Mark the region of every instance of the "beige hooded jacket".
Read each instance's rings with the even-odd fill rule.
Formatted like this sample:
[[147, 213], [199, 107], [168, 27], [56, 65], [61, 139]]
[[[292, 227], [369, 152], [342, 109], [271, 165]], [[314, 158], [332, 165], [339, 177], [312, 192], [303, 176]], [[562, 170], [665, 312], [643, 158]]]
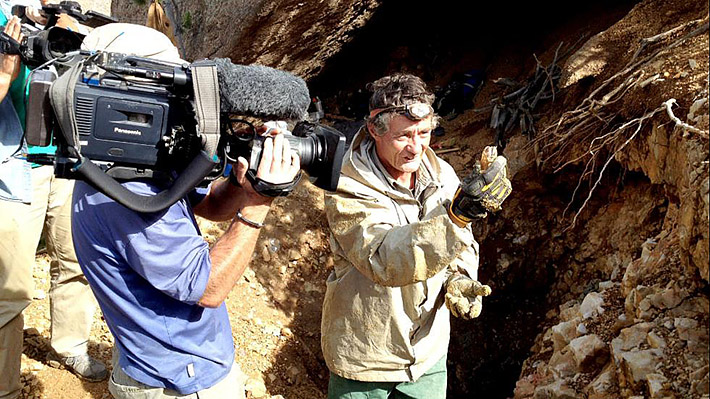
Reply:
[[325, 194], [325, 208], [331, 232], [331, 243], [335, 260], [334, 272], [328, 278], [322, 318], [322, 349], [328, 368], [339, 376], [360, 381], [415, 381], [447, 353], [450, 332], [449, 312], [444, 303], [445, 287], [448, 278], [455, 270], [477, 279], [478, 247], [470, 229], [457, 227], [448, 216], [443, 202], [452, 198], [460, 182], [452, 167], [428, 149], [417, 175], [419, 200], [408, 190], [396, 184], [390, 175], [385, 172], [374, 151], [374, 142], [363, 128], [355, 137], [345, 157], [337, 192]]

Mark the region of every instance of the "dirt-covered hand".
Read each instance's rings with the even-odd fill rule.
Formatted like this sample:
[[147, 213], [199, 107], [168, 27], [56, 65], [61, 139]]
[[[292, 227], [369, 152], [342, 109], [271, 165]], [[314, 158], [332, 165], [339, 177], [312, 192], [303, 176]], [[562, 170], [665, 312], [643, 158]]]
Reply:
[[506, 158], [502, 156], [497, 156], [490, 166], [482, 172], [478, 166], [462, 181], [448, 209], [450, 217], [461, 226], [473, 220], [486, 217], [487, 212], [494, 212], [500, 210], [502, 202], [508, 197], [512, 190], [512, 186], [506, 175], [505, 169], [507, 162]]
[[454, 316], [468, 320], [479, 316], [482, 309], [482, 297], [490, 295], [492, 291], [490, 287], [466, 276], [461, 275], [455, 277], [450, 280], [447, 286], [447, 292], [445, 296], [445, 303], [447, 307]]

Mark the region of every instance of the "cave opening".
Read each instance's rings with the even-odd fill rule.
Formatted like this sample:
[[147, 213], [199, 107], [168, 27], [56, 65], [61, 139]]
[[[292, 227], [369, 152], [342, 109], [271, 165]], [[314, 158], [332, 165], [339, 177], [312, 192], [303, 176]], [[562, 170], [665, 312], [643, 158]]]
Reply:
[[[562, 43], [581, 43], [612, 25], [630, 11], [636, 1], [603, 1], [571, 4], [560, 0], [541, 2], [432, 2], [396, 0], [384, 2], [366, 25], [353, 35], [352, 41], [326, 63], [316, 76], [308, 82], [312, 94], [322, 100], [326, 114], [357, 123], [367, 115], [367, 83], [392, 72], [407, 72], [420, 76], [433, 89], [444, 86], [454, 76], [473, 69], [484, 71], [486, 84], [499, 76], [523, 80], [535, 67], [533, 54], [540, 54]], [[501, 264], [500, 252], [512, 253], [513, 257], [506, 260], [506, 282], [497, 284], [495, 295], [485, 300], [483, 314], [474, 321], [453, 320], [448, 360], [448, 398], [508, 398], [513, 396], [514, 387], [535, 338], [545, 327], [550, 291], [558, 272], [572, 255], [550, 250], [531, 256], [537, 248], [553, 245], [549, 241], [537, 239], [523, 244], [524, 251], [505, 251], [510, 241], [527, 235], [521, 228], [536, 226], [534, 222], [522, 224], [503, 222], [495, 225], [508, 231], [487, 231], [485, 240], [481, 244], [481, 281], [498, 278], [495, 271]], [[538, 201], [545, 204], [547, 214], [564, 211], [567, 192], [555, 192], [556, 177], [537, 176], [536, 179], [546, 179], [551, 192], [534, 194]], [[579, 178], [579, 173], [571, 172], [565, 184], [574, 186], [573, 178]], [[486, 127], [484, 123], [471, 127], [471, 134]], [[552, 222], [548, 220], [534, 228], [547, 229]], [[477, 103], [486, 103], [488, 99], [476, 99]]]
[[632, 0], [618, 1], [609, 0], [573, 4], [560, 0], [551, 0], [543, 2], [460, 2], [445, 0], [434, 4], [420, 0], [392, 0], [383, 3], [365, 26], [352, 34], [352, 40], [337, 54], [331, 57], [315, 76], [307, 82], [313, 95], [319, 96], [326, 106], [326, 112], [356, 118], [364, 117], [362, 106], [353, 102], [363, 101], [363, 96], [357, 96], [358, 89], [364, 91], [367, 83], [392, 72], [408, 72], [418, 75], [433, 89], [444, 85], [454, 76], [474, 69], [483, 71], [488, 79], [504, 76], [489, 66], [502, 57], [511, 69], [505, 72], [529, 73], [534, 62], [533, 54], [538, 54], [562, 42], [573, 44], [604, 30], [625, 15], [636, 2]]

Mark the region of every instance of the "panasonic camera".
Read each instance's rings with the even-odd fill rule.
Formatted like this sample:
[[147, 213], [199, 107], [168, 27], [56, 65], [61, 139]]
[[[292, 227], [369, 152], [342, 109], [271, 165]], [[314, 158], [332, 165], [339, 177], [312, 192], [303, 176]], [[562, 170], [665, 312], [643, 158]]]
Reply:
[[[34, 156], [32, 162], [54, 165], [57, 177], [85, 180], [102, 192], [128, 208], [141, 212], [153, 212], [167, 208], [198, 185], [204, 185], [226, 174], [230, 162], [241, 156], [249, 161], [250, 169], [247, 175], [253, 183], [264, 140], [248, 122], [234, 118], [235, 114], [274, 119], [301, 119], [287, 136], [292, 149], [300, 155], [301, 167], [317, 187], [332, 191], [336, 190], [345, 148], [345, 137], [335, 129], [305, 119], [311, 101], [304, 81], [285, 72], [266, 67], [233, 65], [228, 61], [203, 60], [193, 63], [168, 61], [115, 52], [82, 49], [83, 35], [48, 24], [45, 29], [32, 33], [19, 43], [6, 36], [2, 37], [0, 52], [20, 55], [26, 64], [38, 67], [32, 71], [29, 81], [26, 138], [28, 144], [42, 146], [54, 144], [58, 147], [54, 156]], [[145, 178], [166, 180], [168, 188], [151, 197], [134, 194], [120, 185], [122, 181]], [[76, 6], [62, 2], [62, 6], [49, 11], [78, 13]], [[135, 25], [137, 31], [148, 28]], [[272, 98], [286, 98], [275, 103]]]

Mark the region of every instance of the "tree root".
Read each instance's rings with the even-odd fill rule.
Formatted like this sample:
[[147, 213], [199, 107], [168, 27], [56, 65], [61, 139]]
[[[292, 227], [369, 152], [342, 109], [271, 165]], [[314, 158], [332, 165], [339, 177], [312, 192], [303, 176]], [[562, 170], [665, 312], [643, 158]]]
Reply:
[[[593, 185], [590, 189], [585, 200], [575, 214], [570, 225], [565, 230], [565, 231], [575, 226], [578, 217], [584, 209], [590, 200], [595, 190], [600, 183], [604, 173], [610, 163], [616, 156], [621, 151], [635, 138], [642, 129], [644, 121], [651, 118], [661, 111], [665, 109], [665, 104], [639, 117], [625, 123], [601, 137], [595, 138], [590, 146], [590, 150], [584, 155], [590, 155], [590, 159], [587, 163], [570, 200], [563, 214], [566, 214], [574, 200], [583, 180], [588, 176], [593, 176], [596, 162], [596, 156], [601, 149], [612, 143], [625, 130], [632, 126], [636, 125], [634, 132], [620, 145], [607, 158], [598, 174], [597, 178]], [[593, 142], [598, 139], [602, 140], [602, 144], [595, 147]]]
[[670, 119], [675, 122], [676, 126], [686, 131], [689, 131], [701, 135], [702, 137], [709, 138], [709, 132], [700, 129], [688, 124], [684, 122], [674, 115], [672, 108], [673, 105], [676, 104], [676, 99], [671, 98], [662, 104], [665, 108]]
[[[626, 66], [598, 86], [571, 111], [564, 112], [557, 121], [549, 125], [531, 141], [530, 145], [533, 149], [538, 166], [550, 163], [556, 173], [568, 166], [584, 160], [584, 169], [562, 216], [567, 214], [582, 189], [583, 182], [589, 181], [591, 186], [581, 206], [576, 211], [568, 228], [572, 228], [587, 205], [612, 160], [636, 138], [647, 120], [664, 111], [677, 127], [708, 139], [708, 132], [688, 124], [672, 114], [672, 106], [677, 103], [675, 99], [670, 99], [654, 109], [637, 118], [632, 119], [620, 125], [616, 122], [619, 112], [610, 106], [624, 98], [631, 89], [643, 87], [661, 78], [659, 74], [645, 76], [644, 67], [693, 37], [708, 31], [708, 17], [677, 26], [665, 32], [641, 40], [641, 44]], [[569, 155], [581, 143], [588, 143], [587, 150], [576, 156]], [[597, 172], [600, 154], [609, 154], [601, 165], [601, 169]], [[624, 139], [631, 127], [634, 131]], [[653, 50], [644, 56], [649, 50]]]

